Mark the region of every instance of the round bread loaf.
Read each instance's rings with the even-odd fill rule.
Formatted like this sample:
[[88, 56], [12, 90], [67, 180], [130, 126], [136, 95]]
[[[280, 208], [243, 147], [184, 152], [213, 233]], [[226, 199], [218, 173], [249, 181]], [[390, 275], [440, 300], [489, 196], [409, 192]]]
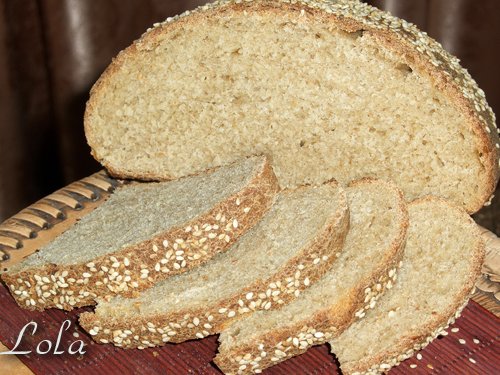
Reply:
[[456, 58], [447, 53], [438, 43], [412, 25], [358, 1], [343, 1], [235, 0], [214, 2], [158, 24], [116, 58], [92, 89], [85, 116], [86, 135], [94, 156], [116, 176], [155, 180], [178, 178], [255, 154], [269, 154], [281, 187], [295, 187], [304, 183], [319, 184], [334, 178], [343, 184], [366, 176], [393, 180], [402, 188], [407, 198], [412, 199], [431, 194], [449, 199], [473, 213], [490, 199], [498, 178], [499, 144], [494, 115], [486, 102], [484, 94]]

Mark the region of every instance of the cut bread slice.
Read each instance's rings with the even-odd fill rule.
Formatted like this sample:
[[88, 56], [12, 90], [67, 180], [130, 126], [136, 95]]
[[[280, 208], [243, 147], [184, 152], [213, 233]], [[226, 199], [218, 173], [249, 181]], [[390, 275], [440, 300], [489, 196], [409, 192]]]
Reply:
[[347, 194], [351, 220], [350, 229], [346, 239], [343, 252], [329, 271], [297, 299], [279, 310], [258, 312], [247, 318], [239, 320], [221, 333], [219, 340], [221, 344], [215, 362], [225, 374], [241, 374], [260, 373], [263, 369], [302, 353], [312, 346], [320, 344], [337, 335], [355, 320], [364, 316], [366, 310], [374, 307], [378, 299], [386, 288], [391, 288], [402, 256], [408, 225], [408, 216], [406, 204], [400, 190], [391, 184], [371, 179], [365, 179], [353, 183], [347, 190]]
[[276, 309], [299, 296], [301, 292], [319, 279], [331, 266], [341, 251], [348, 228], [349, 218], [345, 191], [334, 182], [318, 187], [306, 187], [280, 193], [275, 204], [262, 220], [236, 243], [230, 251], [220, 254], [204, 265], [185, 274], [163, 281], [134, 299], [116, 298], [108, 302], [99, 302], [94, 313], [83, 313], [80, 318], [80, 323], [93, 337], [98, 342], [105, 343], [110, 342], [125, 348], [142, 348], [161, 345], [167, 342], [179, 342], [220, 332], [230, 322], [254, 311]]
[[397, 284], [380, 299], [376, 308], [368, 313], [362, 321], [357, 322], [337, 338], [331, 341], [331, 349], [337, 356], [340, 362], [343, 374], [381, 374], [410, 356], [416, 351], [424, 347], [457, 318], [467, 302], [476, 280], [479, 275], [484, 255], [484, 245], [481, 239], [479, 229], [467, 214], [446, 202], [433, 198], [425, 198], [409, 204], [410, 225], [408, 240]]
[[369, 176], [395, 181], [409, 200], [429, 194], [445, 197], [472, 212], [477, 211], [491, 196], [498, 177], [500, 148], [494, 116], [482, 92], [457, 59], [444, 51], [438, 43], [412, 25], [358, 1], [268, 0], [224, 1], [209, 4], [157, 25], [117, 57], [92, 89], [85, 116], [86, 136], [95, 158], [117, 176], [150, 179], [172, 179], [259, 152], [271, 155], [275, 172], [282, 187], [294, 187], [305, 183], [318, 184], [333, 178], [342, 183]]
[[69, 310], [75, 307], [93, 304], [97, 296], [104, 298], [115, 295], [132, 296], [162, 280], [202, 264], [218, 253], [226, 250], [244, 233], [258, 222], [274, 202], [279, 186], [267, 158], [260, 156], [241, 160], [236, 163], [197, 175], [163, 183], [131, 183], [118, 188], [108, 200], [50, 243], [1, 276], [19, 305], [32, 310], [53, 307]]

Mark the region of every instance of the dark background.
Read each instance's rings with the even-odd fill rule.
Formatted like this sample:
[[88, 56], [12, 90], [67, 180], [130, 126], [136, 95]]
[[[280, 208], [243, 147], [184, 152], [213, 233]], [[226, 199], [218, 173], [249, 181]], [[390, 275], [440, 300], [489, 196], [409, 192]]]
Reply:
[[[115, 54], [141, 35], [153, 23], [201, 4], [207, 1], [156, 0], [0, 0], [0, 222], [36, 200], [73, 181], [98, 170], [99, 166], [91, 157], [83, 133], [83, 112], [89, 89]], [[369, 2], [394, 14], [413, 22], [443, 44], [446, 49], [459, 57], [485, 91], [490, 105], [500, 114], [500, 0], [374, 0]], [[478, 219], [483, 225], [500, 233], [500, 202], [496, 198], [493, 205], [480, 213]]]

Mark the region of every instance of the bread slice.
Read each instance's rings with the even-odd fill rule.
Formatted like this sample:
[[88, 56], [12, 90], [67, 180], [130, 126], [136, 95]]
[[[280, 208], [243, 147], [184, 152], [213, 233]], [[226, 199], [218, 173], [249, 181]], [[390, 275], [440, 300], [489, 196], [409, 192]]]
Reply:
[[214, 2], [157, 25], [116, 58], [92, 89], [85, 116], [86, 135], [94, 156], [116, 176], [157, 180], [176, 178], [256, 153], [272, 155], [274, 169], [282, 187], [293, 187], [306, 183], [319, 184], [332, 178], [342, 183], [369, 176], [395, 181], [409, 200], [430, 194], [447, 198], [471, 212], [477, 211], [490, 197], [498, 180], [500, 148], [494, 116], [482, 92], [457, 59], [444, 51], [438, 43], [412, 25], [358, 1], [265, 0], [225, 1]]
[[221, 333], [219, 340], [221, 344], [215, 362], [225, 374], [241, 374], [260, 373], [263, 369], [302, 353], [312, 346], [321, 344], [340, 333], [355, 320], [364, 316], [366, 310], [374, 307], [378, 299], [386, 288], [391, 288], [403, 253], [408, 225], [408, 213], [402, 193], [394, 185], [375, 180], [367, 179], [353, 183], [347, 190], [351, 221], [350, 229], [345, 242], [344, 249], [337, 261], [327, 273], [297, 299], [279, 310], [258, 312], [235, 323]]
[[330, 342], [332, 350], [337, 356], [344, 374], [382, 374], [428, 344], [441, 332], [458, 317], [467, 302], [476, 280], [479, 275], [484, 255], [484, 246], [477, 226], [466, 213], [446, 202], [433, 198], [425, 198], [409, 204], [410, 225], [408, 240], [397, 284], [381, 298], [376, 308], [368, 313], [364, 319], [354, 324], [339, 337]]
[[271, 167], [266, 157], [261, 156], [248, 158], [227, 166], [175, 181], [159, 183], [134, 183], [118, 188], [108, 200], [50, 243], [1, 276], [19, 305], [32, 310], [41, 310], [51, 307], [69, 310], [75, 307], [93, 304], [96, 297], [105, 298], [115, 295], [132, 296], [162, 280], [201, 265], [218, 253], [226, 250], [244, 233], [258, 222], [271, 206], [279, 188]]
[[80, 323], [93, 337], [98, 342], [105, 343], [109, 342], [125, 348], [143, 348], [161, 345], [167, 342], [179, 342], [220, 332], [231, 321], [254, 311], [276, 309], [298, 297], [302, 291], [315, 282], [329, 269], [342, 249], [349, 222], [348, 208], [344, 190], [334, 182], [318, 187], [306, 187], [280, 193], [275, 204], [261, 222], [243, 236], [228, 252], [220, 254], [204, 265], [188, 273], [163, 281], [134, 299], [116, 298], [108, 302], [99, 302], [94, 313], [83, 313], [80, 318]]

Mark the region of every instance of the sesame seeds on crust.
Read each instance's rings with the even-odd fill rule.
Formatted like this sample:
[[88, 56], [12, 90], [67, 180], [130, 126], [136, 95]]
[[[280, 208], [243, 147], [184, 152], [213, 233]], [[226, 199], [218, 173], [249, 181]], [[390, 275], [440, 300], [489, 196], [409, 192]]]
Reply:
[[495, 116], [486, 100], [484, 92], [477, 85], [466, 69], [461, 66], [459, 60], [443, 49], [439, 43], [420, 30], [414, 25], [371, 6], [357, 1], [285, 0], [264, 1], [258, 0], [221, 0], [207, 4], [174, 17], [170, 17], [164, 22], [155, 24], [136, 45], [137, 49], [146, 48], [168, 27], [177, 27], [183, 23], [199, 22], [196, 15], [211, 12], [218, 14], [243, 12], [246, 16], [249, 12], [288, 13], [296, 12], [306, 22], [328, 22], [347, 32], [368, 32], [374, 37], [388, 50], [396, 54], [412, 68], [421, 74], [429, 76], [438, 90], [442, 91], [448, 97], [459, 112], [463, 114], [475, 135], [476, 148], [481, 151], [481, 162], [484, 168], [485, 173], [482, 192], [465, 207], [469, 213], [477, 212], [484, 204], [488, 204], [500, 176], [500, 146]]
[[[92, 333], [94, 341], [103, 343], [110, 342], [123, 348], [144, 348], [162, 345], [167, 342], [181, 342], [189, 339], [200, 338], [219, 332], [233, 320], [251, 312], [275, 309], [299, 297], [303, 291], [315, 282], [330, 269], [331, 265], [338, 258], [334, 255], [341, 251], [349, 224], [347, 206], [344, 197], [338, 211], [314, 236], [305, 248], [301, 248], [265, 280], [257, 279], [250, 285], [236, 291], [232, 295], [199, 307], [188, 307], [163, 313], [137, 313], [137, 319], [124, 316], [119, 318], [103, 313], [97, 309], [95, 314], [85, 313], [80, 316], [80, 323], [83, 328]], [[133, 333], [123, 337], [125, 329]]]
[[214, 361], [225, 373], [242, 375], [247, 374], [260, 373], [267, 368], [303, 353], [313, 346], [324, 344], [338, 335], [354, 321], [361, 319], [365, 316], [366, 311], [374, 308], [378, 300], [387, 289], [391, 289], [397, 278], [397, 271], [403, 263], [398, 259], [403, 255], [400, 251], [393, 263], [387, 265], [383, 272], [367, 287], [358, 286], [358, 290], [352, 293], [355, 297], [346, 299], [342, 298], [338, 304], [315, 314], [308, 319], [274, 332], [259, 337], [251, 343], [225, 351], [221, 350]]
[[97, 297], [107, 299], [117, 295], [132, 296], [164, 279], [184, 272], [205, 262], [218, 253], [226, 250], [244, 233], [256, 223], [272, 205], [275, 195], [279, 188], [276, 179], [267, 161], [261, 171], [242, 190], [207, 212], [181, 227], [171, 229], [149, 240], [97, 258], [84, 264], [62, 265], [51, 264], [14, 273], [6, 273], [2, 275], [17, 303], [22, 307], [32, 310], [41, 310], [52, 307], [67, 310], [82, 306], [92, 305]]

